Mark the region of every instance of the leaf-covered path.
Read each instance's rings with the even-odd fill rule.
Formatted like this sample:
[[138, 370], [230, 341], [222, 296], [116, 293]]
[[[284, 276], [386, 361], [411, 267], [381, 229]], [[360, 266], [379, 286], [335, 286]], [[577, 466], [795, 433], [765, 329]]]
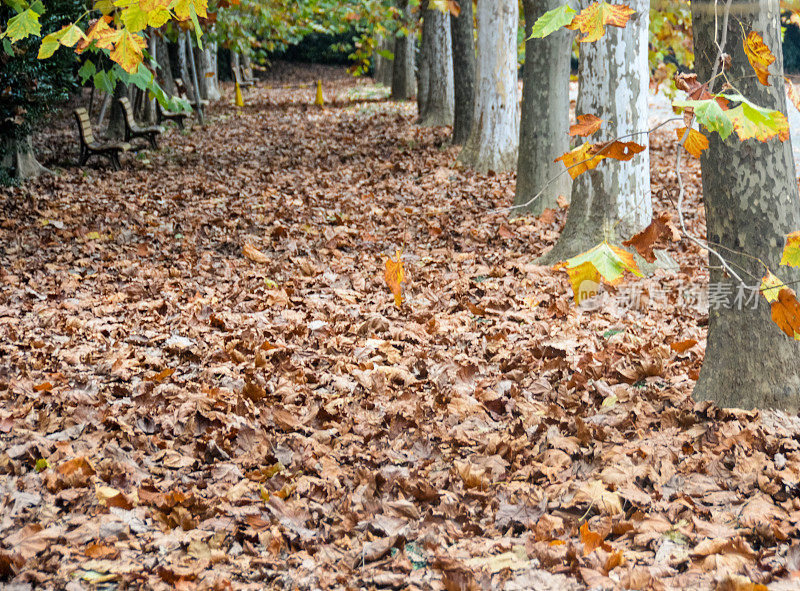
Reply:
[[[0, 583], [11, 588], [99, 588], [464, 589], [701, 588], [785, 579], [800, 568], [797, 538], [800, 425], [794, 417], [722, 411], [689, 398], [702, 359], [707, 306], [698, 297], [707, 283], [701, 254], [683, 243], [670, 247], [681, 268], [617, 288], [597, 311], [575, 308], [565, 274], [534, 265], [534, 258], [554, 242], [566, 211], [513, 220], [503, 209], [513, 197], [513, 176], [481, 176], [451, 167], [458, 151], [447, 144], [447, 131], [416, 128], [413, 105], [374, 100], [375, 89], [326, 71], [326, 92], [339, 100], [321, 111], [310, 106], [317, 70], [280, 71], [247, 95], [242, 112], [225, 103], [211, 109], [209, 126], [167, 136], [165, 148], [145, 161], [131, 159], [123, 172], [66, 167], [60, 175], [3, 192], [0, 256]], [[652, 137], [653, 184], [659, 213], [669, 209], [675, 183], [669, 136]], [[384, 261], [402, 246], [405, 262], [404, 307], [398, 310], [383, 280]], [[50, 135], [51, 158], [65, 159], [69, 130]], [[704, 231], [695, 188], [690, 217], [695, 231]], [[699, 168], [690, 162], [688, 176], [696, 188]]]

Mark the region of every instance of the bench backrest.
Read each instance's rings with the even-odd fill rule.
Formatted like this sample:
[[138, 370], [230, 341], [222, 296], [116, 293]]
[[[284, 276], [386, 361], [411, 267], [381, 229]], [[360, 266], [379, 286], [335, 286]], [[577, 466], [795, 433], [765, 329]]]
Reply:
[[232, 66], [232, 70], [234, 77], [235, 83], [239, 84], [239, 86], [242, 86], [244, 82], [243, 78], [242, 71], [239, 66]]
[[78, 124], [80, 136], [82, 140], [85, 144], [91, 144], [95, 143], [95, 138], [94, 138], [91, 124], [87, 110], [84, 108], [78, 108], [73, 111]]
[[133, 114], [133, 110], [130, 101], [127, 97], [122, 97], [118, 101], [123, 111], [123, 114], [128, 127], [131, 129], [136, 129], [137, 125], [134, 119]]

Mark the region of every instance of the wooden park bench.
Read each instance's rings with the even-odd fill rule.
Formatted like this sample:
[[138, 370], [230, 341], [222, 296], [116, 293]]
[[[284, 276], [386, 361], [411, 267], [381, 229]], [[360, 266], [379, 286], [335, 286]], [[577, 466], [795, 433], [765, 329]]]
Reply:
[[133, 110], [130, 101], [126, 96], [118, 100], [123, 111], [125, 128], [125, 141], [129, 142], [133, 139], [139, 137], [145, 138], [154, 150], [158, 150], [157, 136], [164, 132], [164, 128], [159, 125], [153, 126], [142, 127], [137, 124], [133, 115]]
[[[175, 78], [174, 81], [176, 88], [178, 92], [178, 96], [187, 100], [194, 109], [198, 108], [197, 102], [193, 96], [189, 96], [187, 87], [184, 82], [181, 78]], [[200, 99], [200, 106], [204, 109], [209, 105], [209, 101], [205, 99]]]
[[188, 113], [182, 112], [174, 112], [163, 108], [160, 103], [156, 100], [157, 118], [157, 122], [160, 124], [166, 121], [174, 121], [180, 129], [184, 129], [184, 119], [188, 118]]
[[85, 108], [78, 108], [73, 111], [78, 124], [80, 144], [80, 151], [79, 166], [85, 165], [89, 158], [94, 155], [101, 155], [109, 159], [114, 170], [120, 170], [121, 166], [119, 158], [119, 154], [127, 151], [131, 149], [130, 144], [125, 142], [110, 142], [102, 143], [95, 140], [92, 129], [88, 113]]
[[234, 77], [235, 82], [242, 88], [254, 86], [255, 82], [252, 78], [247, 78], [245, 74], [245, 69], [241, 66], [232, 66], [232, 70]]

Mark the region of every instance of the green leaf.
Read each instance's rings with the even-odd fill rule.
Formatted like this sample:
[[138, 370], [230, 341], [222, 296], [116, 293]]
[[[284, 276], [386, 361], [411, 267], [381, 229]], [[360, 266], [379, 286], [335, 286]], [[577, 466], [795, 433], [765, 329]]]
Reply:
[[82, 83], [84, 83], [97, 72], [95, 64], [92, 61], [87, 59], [78, 71]]
[[99, 90], [109, 93], [113, 93], [116, 83], [116, 78], [112, 75], [105, 71], [98, 71], [93, 78], [94, 86]]
[[557, 30], [571, 23], [577, 12], [568, 5], [563, 5], [547, 12], [537, 19], [532, 28], [532, 35], [528, 38], [543, 38], [551, 34]]
[[376, 54], [388, 60], [394, 60], [394, 55], [395, 54], [390, 51], [383, 49], [378, 49], [377, 51], [376, 49]]
[[715, 98], [700, 100], [677, 100], [672, 103], [673, 107], [684, 108], [693, 108], [697, 121], [705, 127], [710, 132], [717, 132], [724, 141], [733, 131], [734, 127], [732, 122], [726, 113], [720, 106]]
[[41, 458], [36, 461], [35, 466], [35, 470], [38, 474], [39, 473], [45, 470], [49, 467], [49, 465], [46, 459]]
[[41, 33], [41, 25], [39, 21], [40, 14], [31, 9], [28, 9], [23, 12], [12, 17], [8, 22], [7, 28], [0, 36], [0, 38], [8, 38], [14, 43], [31, 35], [39, 36]]

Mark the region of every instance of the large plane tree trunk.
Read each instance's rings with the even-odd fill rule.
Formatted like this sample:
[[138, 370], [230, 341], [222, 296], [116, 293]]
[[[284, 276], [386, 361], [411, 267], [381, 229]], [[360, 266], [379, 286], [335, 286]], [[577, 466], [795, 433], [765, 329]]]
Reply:
[[[563, 164], [554, 160], [569, 150], [569, 87], [571, 34], [566, 30], [560, 30], [542, 39], [528, 39], [526, 44], [521, 111], [519, 155], [514, 205], [526, 205], [518, 209], [517, 213], [528, 213], [538, 216], [547, 208], [557, 208], [559, 195], [569, 200], [571, 189], [571, 178], [564, 171]], [[558, 0], [523, 0], [526, 38], [530, 37], [533, 25], [542, 14], [563, 4]], [[554, 182], [547, 184], [552, 179], [558, 177]]]
[[[424, 13], [423, 38], [423, 58], [426, 64], [421, 64], [427, 71], [427, 96], [421, 106], [419, 124], [425, 126], [444, 126], [453, 124], [454, 108], [454, 88], [452, 64], [452, 49], [448, 16], [434, 8], [427, 8]], [[420, 93], [423, 85], [420, 84]]]
[[475, 103], [469, 137], [459, 157], [459, 161], [483, 173], [490, 170], [497, 172], [514, 170], [517, 164], [519, 135], [516, 34], [518, 23], [518, 0], [479, 0], [477, 5], [478, 51]]
[[[752, 286], [757, 286], [765, 271], [758, 258], [776, 271], [784, 282], [798, 281], [800, 274], [778, 265], [787, 233], [800, 229], [800, 204], [790, 141], [780, 142], [777, 138], [764, 143], [752, 139], [740, 142], [734, 133], [724, 141], [715, 133], [709, 134], [710, 146], [701, 157], [703, 194], [709, 242], [737, 269], [742, 269], [742, 278]], [[784, 335], [770, 319], [770, 307], [760, 294], [750, 293], [756, 306], [738, 304], [735, 297], [740, 287], [715, 264], [710, 270], [710, 285], [717, 294], [730, 294], [728, 304], [710, 306], [706, 356], [694, 394], [696, 400], [711, 400], [725, 407], [781, 408], [793, 412], [800, 408], [800, 344]], [[761, 106], [786, 112], [778, 3], [770, 0], [732, 0], [725, 50], [733, 60], [726, 77], [746, 97]], [[693, 0], [692, 7], [696, 64], [699, 79], [705, 81], [710, 78], [717, 51], [714, 41], [714, 1]], [[777, 58], [771, 67], [770, 86], [763, 86], [758, 82], [743, 50], [742, 35], [757, 31]], [[718, 3], [720, 29], [724, 3]]]
[[451, 15], [450, 20], [453, 51], [454, 94], [455, 98], [453, 132], [453, 144], [462, 145], [468, 140], [471, 125], [474, 107], [476, 64], [472, 0], [460, 3], [461, 9], [458, 17]]
[[[580, 44], [579, 69], [579, 88], [576, 115], [587, 114], [596, 115], [605, 121], [600, 131], [591, 138], [593, 142], [610, 140], [633, 133], [643, 133], [624, 140], [647, 144], [648, 110], [648, 86], [649, 82], [648, 51], [649, 1], [633, 0], [629, 4], [635, 11], [625, 28], [607, 27], [605, 35], [599, 41]], [[652, 219], [652, 203], [650, 187], [649, 153], [646, 149], [627, 162], [605, 159], [593, 170], [583, 173], [573, 182], [570, 208], [565, 226], [555, 246], [538, 261], [544, 264], [555, 263], [583, 252], [605, 240], [618, 242], [647, 226]]]

